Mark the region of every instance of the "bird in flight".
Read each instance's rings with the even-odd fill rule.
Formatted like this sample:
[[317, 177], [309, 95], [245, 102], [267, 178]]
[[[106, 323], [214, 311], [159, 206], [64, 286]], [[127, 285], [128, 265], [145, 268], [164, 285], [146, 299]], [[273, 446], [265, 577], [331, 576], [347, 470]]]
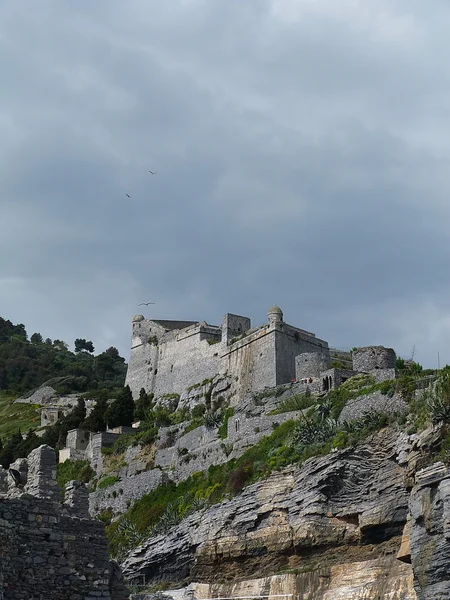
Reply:
[[149, 306], [147, 305], [154, 304], [156, 303], [152, 302], [148, 302], [146, 303], [140, 303], [139, 306], [144, 305]]
[[126, 195], [128, 198], [132, 198], [131, 197], [127, 192]]
[[149, 173], [153, 174], [151, 175], [156, 175], [157, 173], [150, 170], [149, 169]]

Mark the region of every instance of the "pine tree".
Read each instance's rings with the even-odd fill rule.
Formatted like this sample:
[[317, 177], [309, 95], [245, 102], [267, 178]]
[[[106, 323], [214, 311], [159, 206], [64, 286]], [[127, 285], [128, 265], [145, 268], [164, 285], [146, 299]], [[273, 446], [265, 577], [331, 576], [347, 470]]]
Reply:
[[107, 419], [108, 427], [115, 427], [121, 425], [126, 426], [130, 426], [132, 425], [135, 406], [130, 387], [127, 385], [119, 394], [118, 398], [111, 404], [107, 412]]
[[136, 402], [135, 407], [135, 419], [140, 420], [144, 419], [147, 411], [151, 405], [151, 401], [153, 397], [153, 394], [148, 395], [143, 387], [141, 388], [139, 398]]

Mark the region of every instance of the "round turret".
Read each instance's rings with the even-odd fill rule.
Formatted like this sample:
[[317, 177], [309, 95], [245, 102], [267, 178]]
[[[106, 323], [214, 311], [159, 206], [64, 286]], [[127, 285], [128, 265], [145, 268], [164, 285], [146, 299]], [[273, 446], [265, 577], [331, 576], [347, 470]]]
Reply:
[[283, 321], [283, 313], [279, 307], [275, 305], [274, 305], [269, 309], [268, 314], [268, 320], [269, 324], [282, 323]]
[[395, 351], [391, 348], [386, 348], [382, 346], [371, 346], [359, 348], [352, 353], [353, 365], [353, 370], [359, 372], [370, 372], [376, 370], [394, 369], [395, 367], [396, 356]]
[[133, 323], [142, 321], [144, 320], [144, 316], [140, 314], [138, 314], [134, 316], [132, 320]]

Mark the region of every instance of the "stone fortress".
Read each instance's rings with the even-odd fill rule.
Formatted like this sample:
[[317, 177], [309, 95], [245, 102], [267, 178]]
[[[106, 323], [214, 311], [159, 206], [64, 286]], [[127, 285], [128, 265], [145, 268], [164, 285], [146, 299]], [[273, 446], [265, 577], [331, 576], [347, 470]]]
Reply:
[[[90, 514], [111, 510], [116, 515], [125, 512], [135, 500], [167, 481], [181, 482], [194, 473], [239, 457], [249, 448], [285, 421], [300, 418], [302, 410], [277, 411], [280, 404], [292, 397], [307, 391], [316, 396], [324, 395], [354, 375], [371, 373], [377, 381], [395, 378], [395, 351], [381, 346], [362, 347], [350, 354], [329, 348], [327, 342], [304, 330], [285, 324], [281, 310], [274, 306], [269, 312], [268, 324], [251, 330], [249, 318], [226, 314], [221, 328], [202, 323], [171, 321], [149, 321], [140, 316], [134, 318], [132, 349], [126, 382], [137, 397], [141, 388], [154, 393], [157, 403], [175, 403], [177, 411], [203, 406], [210, 412], [230, 410], [222, 431], [202, 423], [192, 429], [190, 420], [166, 427], [161, 427], [150, 456], [140, 445], [128, 448], [118, 469], [111, 471], [101, 449], [112, 445], [121, 431], [85, 434], [82, 430], [72, 430], [67, 437], [67, 448], [60, 451], [60, 461], [75, 458], [88, 460], [98, 477], [113, 473], [119, 480], [105, 489], [99, 488], [90, 495]], [[398, 393], [391, 397], [375, 391], [347, 403], [342, 412], [342, 420], [356, 419], [369, 410], [380, 410], [386, 412], [404, 412], [407, 406]]]
[[[228, 376], [232, 381], [237, 398], [243, 399], [246, 394], [298, 381], [315, 393], [325, 392], [338, 386], [350, 377], [359, 372], [374, 373], [376, 380], [391, 379], [395, 376], [395, 351], [381, 347], [362, 348], [350, 355], [330, 348], [327, 342], [310, 332], [285, 323], [281, 309], [274, 305], [268, 312], [268, 323], [253, 329], [249, 317], [230, 314], [225, 314], [220, 327], [202, 322], [159, 320], [150, 320], [139, 314], [133, 318], [131, 352], [126, 381], [136, 398], [142, 388], [158, 397], [175, 393], [181, 394], [203, 381], [219, 376]], [[339, 363], [339, 368], [331, 368], [334, 361]]]

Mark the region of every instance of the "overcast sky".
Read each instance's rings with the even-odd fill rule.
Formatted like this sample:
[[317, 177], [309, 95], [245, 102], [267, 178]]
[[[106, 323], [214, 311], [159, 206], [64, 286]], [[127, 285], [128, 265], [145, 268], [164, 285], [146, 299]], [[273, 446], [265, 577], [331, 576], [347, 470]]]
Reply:
[[[0, 3], [0, 316], [25, 325], [28, 332], [72, 342], [77, 336], [91, 339], [99, 352], [114, 344], [128, 361], [132, 316], [138, 312], [153, 318], [203, 320], [218, 325], [226, 311], [249, 316], [254, 326], [264, 323], [269, 306], [279, 304], [288, 323], [310, 330], [339, 348], [383, 343], [405, 357], [412, 355], [427, 368], [450, 362], [450, 273], [449, 240], [450, 202], [450, 5], [448, 0], [190, 0], [19, 0]], [[137, 305], [145, 300], [157, 303], [144, 311]]]

